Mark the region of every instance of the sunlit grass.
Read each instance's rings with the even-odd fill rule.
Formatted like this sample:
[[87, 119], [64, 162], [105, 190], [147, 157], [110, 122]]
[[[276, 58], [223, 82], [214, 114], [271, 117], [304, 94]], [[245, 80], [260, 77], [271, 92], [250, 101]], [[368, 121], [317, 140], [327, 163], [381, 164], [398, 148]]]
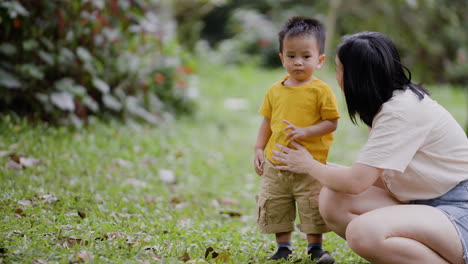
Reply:
[[[6, 169], [10, 155], [0, 156], [0, 189], [0, 262], [11, 263], [65, 263], [74, 262], [115, 263], [184, 263], [179, 259], [185, 252], [193, 259], [205, 259], [206, 248], [211, 247], [218, 253], [228, 253], [231, 263], [264, 263], [275, 247], [272, 235], [261, 235], [256, 228], [254, 195], [258, 192], [260, 180], [253, 170], [253, 147], [261, 118], [257, 110], [268, 87], [284, 75], [282, 70], [268, 71], [249, 66], [225, 67], [205, 65], [200, 68], [200, 95], [197, 112], [194, 116], [167, 122], [157, 127], [145, 125], [131, 127], [115, 122], [104, 123], [98, 122], [81, 131], [39, 125], [35, 127], [15, 118], [3, 116], [0, 125], [2, 132], [0, 151], [9, 150], [19, 156], [41, 159], [40, 165], [20, 170]], [[351, 165], [361, 145], [365, 142], [367, 130], [362, 126], [352, 126], [347, 117], [341, 94], [335, 83], [333, 74], [323, 70], [318, 76], [331, 84], [338, 98], [342, 115], [330, 157], [330, 161]], [[439, 90], [432, 89], [435, 98], [451, 112], [461, 124], [466, 120], [465, 103], [461, 90], [445, 87]], [[330, 232], [325, 237], [325, 249], [331, 251], [340, 263], [366, 263], [350, 251], [345, 242]], [[305, 240], [297, 231], [293, 237], [296, 258], [305, 258]], [[164, 169], [175, 173], [176, 183], [164, 183], [158, 174]], [[241, 106], [235, 110], [227, 108], [225, 99], [243, 99]], [[43, 197], [49, 193], [60, 201], [48, 201]], [[86, 261], [85, 253], [91, 255]]]

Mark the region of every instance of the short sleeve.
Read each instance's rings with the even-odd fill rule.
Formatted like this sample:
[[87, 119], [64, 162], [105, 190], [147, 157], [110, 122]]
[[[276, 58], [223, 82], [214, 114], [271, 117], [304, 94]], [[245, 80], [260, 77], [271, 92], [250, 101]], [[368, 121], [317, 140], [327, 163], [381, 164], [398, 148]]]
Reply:
[[427, 136], [428, 131], [426, 126], [420, 126], [415, 122], [410, 122], [399, 113], [388, 112], [386, 113], [379, 113], [374, 120], [372, 128], [369, 135], [368, 141], [360, 152], [357, 162], [378, 168], [395, 170], [403, 173], [406, 169], [408, 165], [412, 160], [415, 154], [420, 148]]
[[320, 113], [322, 120], [326, 120], [335, 119], [340, 117], [338, 110], [336, 99], [336, 98], [332, 91], [330, 87], [326, 86], [326, 91], [321, 97], [321, 104]]
[[269, 89], [269, 90], [265, 96], [262, 104], [259, 110], [259, 113], [264, 116], [271, 119], [272, 115], [272, 110], [271, 93], [271, 89]]

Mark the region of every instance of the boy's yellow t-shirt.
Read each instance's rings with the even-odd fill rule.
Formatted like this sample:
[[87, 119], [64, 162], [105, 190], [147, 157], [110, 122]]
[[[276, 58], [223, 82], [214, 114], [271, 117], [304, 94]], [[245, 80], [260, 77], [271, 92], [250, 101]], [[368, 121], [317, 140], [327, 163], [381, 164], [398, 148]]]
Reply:
[[[313, 125], [325, 120], [335, 119], [340, 117], [337, 107], [336, 99], [330, 87], [324, 82], [316, 78], [309, 83], [300, 86], [290, 87], [282, 85], [290, 76], [286, 76], [278, 82], [272, 85], [269, 89], [258, 112], [271, 120], [271, 126], [272, 134], [265, 149], [265, 156], [272, 162], [276, 164], [281, 164], [272, 158], [273, 154], [272, 149], [278, 150], [276, 143], [291, 147], [290, 141], [285, 139], [286, 134], [291, 130], [283, 131], [287, 124], [282, 121], [285, 120], [289, 121], [293, 124], [300, 127], [305, 127]], [[311, 137], [304, 139], [297, 139], [296, 141], [303, 145], [312, 155], [319, 162], [326, 163], [329, 149], [333, 141], [333, 134], [330, 133], [323, 136], [317, 137]]]

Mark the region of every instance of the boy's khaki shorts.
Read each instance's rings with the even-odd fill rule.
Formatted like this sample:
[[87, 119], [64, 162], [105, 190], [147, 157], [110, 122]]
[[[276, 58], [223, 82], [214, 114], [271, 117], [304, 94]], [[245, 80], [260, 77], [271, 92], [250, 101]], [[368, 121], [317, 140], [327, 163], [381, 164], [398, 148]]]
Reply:
[[318, 196], [321, 188], [320, 183], [311, 177], [304, 174], [298, 174], [274, 169], [275, 165], [266, 159], [263, 165], [263, 173], [260, 193], [256, 196], [257, 202], [257, 222], [261, 233], [277, 233], [294, 231], [294, 224], [296, 216], [296, 205], [300, 220], [299, 230], [306, 234], [321, 234], [330, 231], [324, 222], [318, 210]]

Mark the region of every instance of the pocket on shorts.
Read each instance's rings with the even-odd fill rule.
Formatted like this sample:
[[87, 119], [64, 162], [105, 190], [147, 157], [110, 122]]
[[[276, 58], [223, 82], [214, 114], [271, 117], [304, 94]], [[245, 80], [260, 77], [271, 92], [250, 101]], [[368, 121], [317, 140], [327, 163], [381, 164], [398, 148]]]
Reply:
[[266, 208], [265, 206], [268, 198], [258, 195], [255, 196], [257, 207], [257, 223], [260, 225], [267, 225], [266, 214]]

